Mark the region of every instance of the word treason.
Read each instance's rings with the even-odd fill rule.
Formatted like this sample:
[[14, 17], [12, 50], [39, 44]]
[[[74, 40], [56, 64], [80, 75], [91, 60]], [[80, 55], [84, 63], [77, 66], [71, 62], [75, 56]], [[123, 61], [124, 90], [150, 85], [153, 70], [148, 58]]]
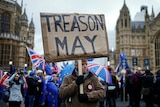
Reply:
[[[76, 36], [74, 41], [73, 44], [71, 52], [71, 55], [74, 55], [75, 53], [75, 49], [77, 48], [81, 48], [83, 52], [83, 54], [87, 54], [85, 47], [83, 45], [85, 44], [82, 44], [82, 42], [79, 37], [80, 36]], [[67, 37], [65, 35], [63, 42], [60, 41], [58, 37], [55, 38], [56, 42], [57, 55], [59, 56], [60, 55], [60, 51], [58, 46], [60, 46], [63, 50], [65, 47], [66, 51], [66, 55], [69, 55], [68, 51], [68, 47], [67, 43], [68, 45], [67, 41]], [[84, 36], [84, 37], [90, 44], [92, 48], [93, 52], [91, 53], [96, 53], [94, 45], [94, 40], [96, 39], [97, 35], [95, 35], [91, 38], [88, 36]]]
[[[76, 30], [80, 32], [84, 32], [88, 30], [89, 31], [102, 30], [106, 29], [104, 27], [104, 22], [103, 17], [105, 16], [101, 15], [72, 15], [72, 18], [71, 15], [67, 14], [63, 14], [61, 15], [44, 15], [40, 17], [46, 18], [47, 25], [48, 31], [49, 32], [60, 32], [58, 31], [65, 32], [74, 32]], [[52, 21], [55, 24], [51, 24]]]

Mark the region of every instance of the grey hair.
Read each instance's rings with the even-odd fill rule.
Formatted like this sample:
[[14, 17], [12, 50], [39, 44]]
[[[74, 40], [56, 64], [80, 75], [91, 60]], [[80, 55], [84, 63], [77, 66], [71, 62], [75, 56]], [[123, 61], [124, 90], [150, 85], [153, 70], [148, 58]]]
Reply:
[[[75, 60], [74, 63], [74, 65], [78, 65], [78, 60]], [[79, 60], [86, 61], [87, 61], [87, 59], [83, 59], [85, 58]]]

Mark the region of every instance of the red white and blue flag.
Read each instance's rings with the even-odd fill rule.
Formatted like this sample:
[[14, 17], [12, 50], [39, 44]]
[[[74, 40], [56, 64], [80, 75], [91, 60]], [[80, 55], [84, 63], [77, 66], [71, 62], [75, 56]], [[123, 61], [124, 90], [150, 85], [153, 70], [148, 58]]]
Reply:
[[8, 88], [9, 86], [8, 82], [9, 76], [8, 74], [3, 72], [4, 71], [0, 70], [0, 86], [4, 86]]
[[3, 97], [5, 92], [9, 89], [8, 79], [9, 77], [7, 73], [4, 73], [1, 69], [0, 72], [0, 99], [1, 101]]
[[35, 52], [30, 48], [26, 47], [31, 60], [33, 65], [38, 68], [40, 69], [44, 69], [45, 67], [45, 59], [40, 55]]
[[52, 62], [52, 68], [53, 72], [56, 72], [58, 73], [62, 70], [58, 67], [56, 62]]
[[105, 82], [111, 84], [112, 82], [112, 78], [110, 73], [105, 66], [98, 64], [92, 63], [88, 65], [88, 69], [92, 71], [93, 73], [99, 77], [104, 81], [107, 81]]

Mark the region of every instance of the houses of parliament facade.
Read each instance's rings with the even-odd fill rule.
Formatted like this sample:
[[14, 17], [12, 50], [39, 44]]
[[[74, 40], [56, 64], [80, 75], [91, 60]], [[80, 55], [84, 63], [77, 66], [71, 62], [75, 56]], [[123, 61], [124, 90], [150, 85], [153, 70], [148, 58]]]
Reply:
[[[149, 14], [147, 6], [141, 6], [140, 11], [140, 12], [136, 14], [137, 16], [137, 20], [131, 21], [131, 18], [130, 13], [125, 1], [120, 11], [120, 14], [117, 20], [116, 27], [116, 57], [115, 61], [117, 65], [119, 62], [119, 58], [120, 54], [124, 53], [126, 56], [127, 60], [129, 64], [132, 69], [137, 69], [134, 67], [140, 67], [146, 69], [150, 69], [154, 72], [158, 72], [156, 71], [160, 69], [160, 13], [156, 16], [155, 17], [153, 6], [150, 16]], [[142, 16], [143, 16], [143, 20], [139, 18]]]
[[27, 64], [28, 67], [32, 67], [31, 63], [26, 47], [27, 46], [33, 49], [34, 45], [34, 37], [35, 29], [33, 21], [33, 17], [29, 23], [25, 7], [23, 12], [23, 3], [22, 1], [21, 5], [17, 2], [13, 0], [0, 0], [0, 69], [3, 70], [9, 70], [10, 68], [9, 61], [11, 61], [15, 68], [20, 68], [24, 67], [24, 64]]

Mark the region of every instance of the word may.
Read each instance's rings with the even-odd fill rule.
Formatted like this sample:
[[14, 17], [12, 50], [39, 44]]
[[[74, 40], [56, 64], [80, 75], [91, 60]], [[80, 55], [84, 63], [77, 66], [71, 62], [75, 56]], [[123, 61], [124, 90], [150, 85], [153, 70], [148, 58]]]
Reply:
[[[59, 47], [61, 47], [61, 49], [66, 51], [66, 55], [69, 55], [68, 45], [67, 41], [67, 37], [65, 36], [63, 40], [64, 41], [59, 41], [61, 40], [57, 37], [55, 37], [56, 47], [57, 51], [57, 55], [60, 56], [60, 51]], [[80, 36], [76, 36], [73, 42], [73, 45], [71, 51], [71, 55], [74, 55], [77, 48], [81, 48], [83, 53], [86, 54], [87, 54], [85, 47], [84, 45], [83, 47], [83, 45], [79, 37]], [[85, 40], [89, 43], [90, 43], [92, 50], [93, 53], [96, 53], [94, 45], [94, 42], [97, 36], [98, 35], [94, 35], [91, 39], [89, 36], [84, 36]]]

